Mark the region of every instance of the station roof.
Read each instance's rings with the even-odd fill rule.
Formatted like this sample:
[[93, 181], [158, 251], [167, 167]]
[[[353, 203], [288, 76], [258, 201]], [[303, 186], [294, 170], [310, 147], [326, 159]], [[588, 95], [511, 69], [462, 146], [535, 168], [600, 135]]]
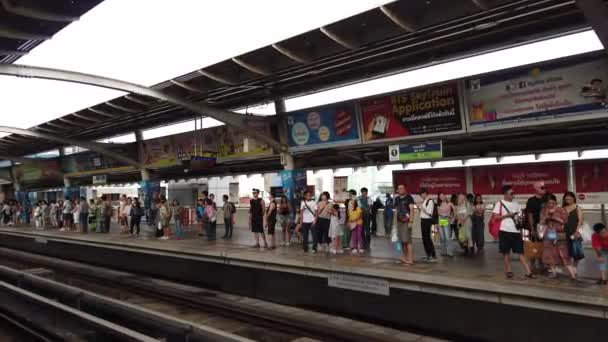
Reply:
[[[573, 0], [399, 0], [348, 18], [192, 72], [158, 84], [154, 88], [181, 95], [190, 99], [223, 108], [237, 108], [260, 103], [279, 97], [287, 97], [376, 77], [395, 72], [514, 45], [587, 27], [584, 17]], [[92, 140], [193, 118], [193, 114], [169, 104], [130, 94], [65, 116], [31, 128], [39, 131], [73, 138]], [[12, 135], [0, 139], [0, 154], [26, 155], [58, 147], [55, 143]], [[91, 8], [100, 1], [80, 1]]]

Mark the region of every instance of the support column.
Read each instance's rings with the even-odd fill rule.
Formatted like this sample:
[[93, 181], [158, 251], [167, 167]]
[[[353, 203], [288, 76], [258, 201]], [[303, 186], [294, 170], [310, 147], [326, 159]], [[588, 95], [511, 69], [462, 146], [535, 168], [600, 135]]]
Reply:
[[[288, 132], [286, 121], [284, 120], [282, 115], [286, 112], [285, 102], [283, 98], [278, 98], [274, 100], [276, 116], [275, 114], [279, 135], [279, 140], [281, 144], [287, 146], [288, 142], [287, 136]], [[285, 170], [295, 170], [295, 161], [293, 155], [286, 151], [280, 151], [281, 163]]]
[[[156, 186], [150, 180], [150, 171], [142, 166], [140, 169], [141, 180], [140, 184], [141, 194], [139, 200], [145, 211], [145, 220], [146, 224], [141, 223], [140, 236], [145, 239], [152, 239], [156, 237], [156, 230], [155, 213], [154, 208], [152, 208], [154, 193]], [[144, 148], [143, 143], [143, 131], [141, 130], [134, 131], [136, 140], [138, 153], [137, 161], [143, 165]]]
[[[136, 132], [135, 130], [135, 135], [137, 146], [138, 157], [138, 161], [143, 164], [143, 158], [144, 154], [143, 141], [144, 141], [143, 136], [143, 131], [141, 130], [137, 130]], [[150, 179], [150, 175], [148, 170], [142, 167], [143, 168], [140, 168], [141, 177], [142, 181], [149, 181]]]

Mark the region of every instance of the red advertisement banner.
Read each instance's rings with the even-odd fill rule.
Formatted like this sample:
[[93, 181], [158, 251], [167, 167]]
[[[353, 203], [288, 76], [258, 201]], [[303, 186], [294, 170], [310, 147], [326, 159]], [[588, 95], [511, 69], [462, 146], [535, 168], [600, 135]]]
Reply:
[[578, 193], [593, 192], [608, 192], [608, 160], [590, 160], [588, 161], [576, 161], [574, 165], [575, 169], [574, 169], [576, 180], [576, 188]]
[[567, 189], [567, 163], [535, 163], [533, 164], [520, 164], [480, 167], [476, 167], [472, 169], [473, 181], [473, 189], [475, 193], [486, 195], [498, 195], [502, 193], [502, 187], [505, 185], [512, 185], [515, 194], [534, 194], [533, 184], [538, 181], [543, 181], [548, 189], [550, 193], [564, 193]]
[[466, 193], [466, 177], [464, 167], [457, 169], [418, 170], [406, 171], [393, 171], [393, 184], [395, 188], [401, 184], [405, 185], [408, 191], [413, 194], [419, 193], [420, 188], [425, 187], [432, 196], [441, 192], [448, 194], [462, 193]]

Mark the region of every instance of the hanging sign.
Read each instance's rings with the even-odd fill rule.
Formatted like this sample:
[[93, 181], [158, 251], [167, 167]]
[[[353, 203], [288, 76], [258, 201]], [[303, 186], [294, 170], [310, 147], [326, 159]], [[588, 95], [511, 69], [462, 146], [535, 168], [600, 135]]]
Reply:
[[442, 141], [435, 141], [433, 142], [425, 142], [413, 144], [402, 144], [389, 146], [389, 161], [393, 162], [396, 161], [409, 161], [407, 162], [434, 159], [441, 159], [443, 156]]

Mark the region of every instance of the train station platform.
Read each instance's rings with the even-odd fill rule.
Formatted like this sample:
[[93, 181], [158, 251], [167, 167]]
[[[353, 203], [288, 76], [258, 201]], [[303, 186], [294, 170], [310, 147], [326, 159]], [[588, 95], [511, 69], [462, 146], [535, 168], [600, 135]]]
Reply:
[[[10, 248], [156, 276], [227, 292], [356, 318], [404, 328], [438, 332], [446, 336], [499, 341], [516, 341], [597, 337], [594, 324], [608, 322], [608, 288], [595, 285], [596, 269], [591, 251], [579, 269], [582, 282], [574, 283], [565, 276], [553, 281], [541, 276], [534, 280], [526, 280], [515, 261], [516, 278], [506, 280], [502, 271], [502, 260], [495, 243], [489, 243], [482, 254], [475, 257], [459, 256], [443, 259], [436, 263], [418, 262], [411, 267], [398, 263], [398, 256], [387, 239], [380, 237], [373, 239], [371, 252], [362, 256], [347, 254], [331, 255], [324, 253], [301, 255], [299, 245], [262, 251], [251, 247], [254, 239], [246, 229], [235, 229], [233, 240], [208, 241], [197, 236], [197, 231], [190, 229], [184, 240], [145, 240], [114, 232], [110, 234], [83, 234], [25, 228], [4, 228], [0, 229], [0, 247]], [[415, 247], [417, 256], [423, 256], [421, 241], [417, 241]], [[220, 228], [217, 233], [221, 237], [224, 230]]]

